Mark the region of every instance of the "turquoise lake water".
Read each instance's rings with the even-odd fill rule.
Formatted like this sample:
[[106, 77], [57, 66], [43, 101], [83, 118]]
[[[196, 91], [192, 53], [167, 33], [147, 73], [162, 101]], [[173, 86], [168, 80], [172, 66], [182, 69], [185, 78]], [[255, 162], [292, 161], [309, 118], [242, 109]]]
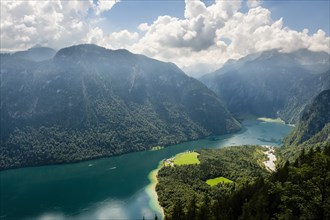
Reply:
[[292, 127], [284, 124], [271, 122], [264, 122], [256, 120], [249, 120], [244, 122], [244, 129], [236, 134], [212, 137], [170, 146], [161, 150], [132, 153], [114, 157], [72, 164], [35, 167], [1, 171], [0, 176], [0, 219], [50, 219], [54, 220], [67, 219], [91, 220], [102, 219], [143, 219], [154, 219], [156, 214], [160, 219], [160, 211], [151, 204], [156, 201], [145, 191], [150, 182], [148, 178], [149, 173], [156, 168], [162, 159], [167, 158], [184, 151], [205, 148], [219, 148], [227, 146], [248, 144], [280, 146], [282, 138], [290, 132]]

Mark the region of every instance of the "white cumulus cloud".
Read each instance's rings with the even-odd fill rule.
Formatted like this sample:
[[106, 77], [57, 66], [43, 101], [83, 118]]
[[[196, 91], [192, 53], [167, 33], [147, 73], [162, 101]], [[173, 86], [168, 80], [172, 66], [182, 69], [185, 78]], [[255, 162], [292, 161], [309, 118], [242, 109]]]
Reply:
[[[229, 59], [237, 59], [251, 53], [274, 49], [278, 49], [285, 52], [290, 52], [302, 48], [307, 48], [311, 50], [330, 52], [330, 39], [323, 30], [319, 30], [315, 33], [311, 33], [306, 29], [300, 32], [283, 26], [283, 18], [273, 21], [271, 11], [263, 7], [259, 0], [253, 0], [243, 1], [239, 0], [223, 1], [216, 1], [207, 7], [201, 0], [185, 0], [184, 18], [180, 18], [167, 15], [161, 15], [153, 21], [142, 23], [136, 27], [136, 31], [122, 30], [110, 33], [99, 25], [98, 21], [106, 22], [105, 12], [110, 10], [117, 2], [113, 0], [100, 0], [96, 1], [90, 0], [55, 0], [51, 1], [25, 0], [23, 1], [1, 1], [1, 49], [5, 50], [14, 49], [25, 49], [37, 44], [59, 48], [79, 43], [92, 43], [114, 49], [124, 48], [158, 59], [175, 63], [189, 74], [194, 75], [207, 73], [218, 68]], [[242, 12], [243, 3], [248, 5], [248, 11]]]
[[249, 0], [247, 1], [247, 5], [249, 8], [253, 8], [259, 6], [261, 4], [260, 0]]
[[117, 1], [109, 0], [100, 0], [96, 2], [92, 0], [69, 0], [54, 0], [50, 1], [30, 0], [22, 0], [20, 1], [0, 1], [1, 13], [0, 12], [1, 23], [1, 50], [20, 50], [29, 48], [37, 44], [58, 48], [74, 44], [81, 43], [81, 39], [92, 29], [88, 16], [96, 16], [105, 11], [110, 10]]
[[185, 70], [188, 74], [195, 75], [206, 73], [214, 70], [220, 66], [229, 59], [237, 59], [252, 53], [273, 49], [278, 49], [284, 52], [290, 52], [302, 48], [306, 48], [316, 51], [325, 51], [329, 52], [329, 44], [330, 38], [321, 30], [315, 33], [309, 34], [307, 29], [301, 32], [293, 30], [283, 25], [283, 18], [274, 21], [271, 17], [271, 13], [268, 9], [261, 7], [259, 1], [248, 1], [249, 9], [246, 13], [241, 12], [242, 1], [215, 1], [214, 5], [206, 6], [202, 1], [196, 0], [185, 0], [186, 5], [183, 19], [169, 16], [159, 16], [156, 20], [151, 23], [144, 23], [139, 26], [139, 30], [143, 32], [138, 42], [127, 47], [131, 50], [154, 58], [175, 63]]
[[102, 13], [103, 12], [108, 11], [118, 2], [120, 1], [118, 0], [119, 1], [115, 0], [98, 0], [98, 2], [96, 4], [96, 14], [98, 15]]

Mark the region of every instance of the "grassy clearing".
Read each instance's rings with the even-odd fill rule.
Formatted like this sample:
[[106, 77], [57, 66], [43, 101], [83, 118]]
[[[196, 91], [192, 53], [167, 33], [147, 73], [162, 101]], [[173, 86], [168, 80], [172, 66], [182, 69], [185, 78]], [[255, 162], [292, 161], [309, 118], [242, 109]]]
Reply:
[[197, 157], [199, 154], [195, 152], [192, 152], [188, 153], [183, 153], [176, 156], [173, 162], [174, 162], [175, 165], [183, 165], [196, 164], [200, 164], [200, 162], [198, 158]]
[[207, 180], [206, 183], [211, 186], [214, 186], [220, 183], [233, 183], [233, 181], [228, 179], [224, 177], [218, 177], [216, 178]]

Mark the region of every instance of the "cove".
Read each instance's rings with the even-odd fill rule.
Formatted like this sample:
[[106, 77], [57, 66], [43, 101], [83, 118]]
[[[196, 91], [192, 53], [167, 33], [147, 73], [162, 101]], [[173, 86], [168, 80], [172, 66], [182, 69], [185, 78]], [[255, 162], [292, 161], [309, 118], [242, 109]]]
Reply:
[[148, 177], [162, 159], [170, 157], [184, 151], [205, 148], [219, 148], [227, 146], [249, 144], [280, 146], [282, 138], [290, 132], [293, 127], [280, 123], [255, 120], [248, 120], [243, 122], [244, 128], [239, 133], [228, 135], [211, 137], [170, 146], [160, 150], [139, 152], [108, 158], [72, 164], [24, 168], [2, 171], [0, 173], [0, 219], [77, 219], [81, 220], [112, 219], [116, 220], [123, 219], [146, 219], [154, 219], [156, 214], [160, 220], [161, 213], [149, 188], [150, 181]]

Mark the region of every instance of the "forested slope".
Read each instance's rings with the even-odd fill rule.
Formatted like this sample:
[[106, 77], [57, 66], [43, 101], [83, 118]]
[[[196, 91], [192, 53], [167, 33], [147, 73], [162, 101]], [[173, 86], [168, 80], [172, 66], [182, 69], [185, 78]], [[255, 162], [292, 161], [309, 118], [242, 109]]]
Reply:
[[110, 50], [94, 45], [79, 45], [59, 50], [53, 59], [45, 60], [38, 62], [23, 54], [1, 54], [1, 128], [0, 169], [15, 167], [56, 163], [63, 163], [114, 155], [135, 151], [146, 150], [154, 146], [164, 146], [208, 136], [225, 134], [239, 130], [241, 126], [231, 115], [218, 97], [200, 82], [184, 74], [178, 67], [171, 63], [166, 63], [151, 59], [141, 55], [133, 54], [125, 50]]
[[[260, 164], [265, 159], [260, 151], [263, 148], [256, 146], [250, 146], [231, 147], [215, 150], [207, 150], [201, 151], [199, 157], [202, 162], [198, 165], [194, 165], [175, 167], [166, 167], [161, 169], [158, 176], [159, 182], [157, 187], [160, 203], [164, 208], [166, 219], [180, 219], [199, 220], [208, 219], [212, 220], [225, 219], [330, 219], [330, 145], [329, 136], [330, 132], [329, 119], [329, 89], [318, 95], [309, 106], [307, 106], [297, 126], [285, 140], [285, 147], [275, 150], [280, 161], [275, 172], [270, 173]], [[213, 178], [219, 176], [228, 178], [234, 181], [233, 183], [220, 183], [215, 186], [208, 186], [205, 181], [209, 178]]]
[[[159, 183], [157, 189], [160, 203], [165, 212], [165, 220], [188, 220], [254, 219], [330, 219], [330, 145], [326, 145], [323, 149], [317, 147], [306, 153], [301, 153], [293, 163], [287, 162], [283, 167], [279, 167], [275, 173], [268, 173], [255, 159], [262, 159], [262, 154], [258, 154], [259, 147], [245, 146], [215, 150], [204, 150], [199, 157], [201, 161], [201, 165], [186, 165], [175, 167], [165, 167], [160, 170], [158, 176]], [[206, 185], [206, 180], [220, 175], [227, 177], [234, 181], [233, 183], [220, 183], [215, 186]]]
[[318, 95], [313, 101], [310, 105], [306, 106], [301, 117], [299, 121], [293, 130], [284, 140], [284, 145], [280, 152], [281, 154], [282, 162], [285, 162], [285, 160], [293, 160], [299, 155], [302, 150], [308, 152], [311, 148], [320, 147], [322, 148], [330, 144], [330, 90], [325, 90]]

